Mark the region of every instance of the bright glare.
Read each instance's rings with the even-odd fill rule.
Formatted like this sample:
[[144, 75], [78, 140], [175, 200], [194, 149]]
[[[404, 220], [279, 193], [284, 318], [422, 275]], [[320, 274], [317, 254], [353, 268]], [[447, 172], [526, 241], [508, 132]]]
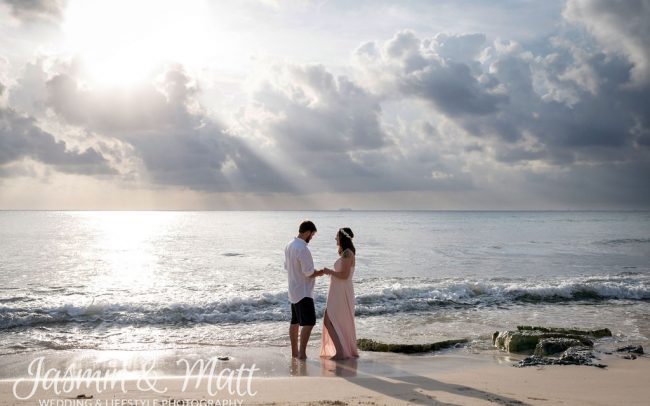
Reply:
[[152, 286], [156, 283], [156, 279], [161, 277], [157, 271], [159, 267], [157, 262], [162, 253], [158, 251], [160, 235], [165, 235], [166, 229], [172, 225], [175, 217], [173, 213], [137, 212], [89, 212], [84, 214], [87, 218], [91, 229], [96, 235], [95, 245], [91, 248], [94, 255], [98, 255], [101, 260], [97, 265], [102, 272], [98, 272], [96, 282], [99, 287], [108, 286], [117, 287], [121, 286], [140, 287], [143, 291]]
[[[215, 44], [216, 34], [208, 5], [205, 1], [141, 0], [134, 1], [118, 0], [76, 0], [69, 3], [65, 16], [63, 28], [66, 40], [66, 48], [72, 53], [80, 55], [84, 72], [90, 81], [97, 84], [124, 86], [129, 86], [148, 77], [163, 62], [179, 62], [186, 66], [198, 66], [205, 62]], [[218, 35], [223, 41], [223, 34]]]

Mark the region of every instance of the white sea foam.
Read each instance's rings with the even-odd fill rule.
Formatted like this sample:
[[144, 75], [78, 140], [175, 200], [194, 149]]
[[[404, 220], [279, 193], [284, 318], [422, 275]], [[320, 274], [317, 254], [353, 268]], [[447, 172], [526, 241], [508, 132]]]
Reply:
[[[549, 303], [565, 301], [577, 301], [600, 302], [614, 300], [650, 301], [650, 277], [636, 276], [618, 276], [546, 279], [542, 281], [530, 281], [446, 279], [423, 282], [416, 279], [375, 280], [361, 284], [357, 289], [357, 316], [379, 315], [400, 312], [422, 311], [436, 308], [460, 306], [465, 307], [520, 303]], [[87, 305], [69, 303], [57, 306], [43, 306], [39, 304], [5, 302], [0, 308], [0, 328], [43, 325], [62, 323], [84, 323], [145, 324], [241, 323], [263, 321], [280, 321], [286, 319], [289, 305], [286, 291], [251, 294], [244, 293], [217, 301], [171, 303], [165, 300], [158, 302], [111, 303], [107, 302], [92, 303]], [[324, 296], [318, 295], [316, 302], [320, 311], [324, 305]]]

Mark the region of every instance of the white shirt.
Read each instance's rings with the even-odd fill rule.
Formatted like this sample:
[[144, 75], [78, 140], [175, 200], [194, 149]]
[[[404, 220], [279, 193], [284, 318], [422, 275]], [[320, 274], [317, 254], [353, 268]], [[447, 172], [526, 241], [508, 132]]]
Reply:
[[284, 267], [288, 273], [288, 295], [290, 303], [296, 303], [305, 297], [313, 297], [315, 282], [315, 278], [310, 277], [314, 272], [314, 265], [311, 253], [308, 248], [306, 242], [300, 238], [297, 237], [285, 246], [285, 260]]

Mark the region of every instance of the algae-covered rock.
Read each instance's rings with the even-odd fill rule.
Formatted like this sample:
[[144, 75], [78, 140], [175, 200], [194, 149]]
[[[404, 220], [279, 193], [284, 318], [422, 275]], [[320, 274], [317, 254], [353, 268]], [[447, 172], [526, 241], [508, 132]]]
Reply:
[[517, 331], [537, 331], [549, 333], [567, 334], [572, 335], [589, 336], [594, 338], [611, 337], [612, 335], [611, 331], [607, 328], [587, 330], [586, 329], [568, 328], [549, 327], [535, 326], [517, 326]]
[[[588, 330], [586, 329], [533, 326], [518, 326], [516, 331], [506, 331], [493, 335], [494, 345], [501, 349], [509, 352], [524, 353], [534, 350], [534, 354], [517, 363], [519, 367], [535, 365], [590, 365], [600, 367], [606, 366], [592, 362], [595, 356], [592, 354], [593, 343], [592, 339], [611, 336], [611, 332], [608, 328]], [[559, 357], [549, 357], [550, 355], [562, 353]]]
[[554, 338], [570, 339], [578, 341], [582, 345], [591, 347], [594, 343], [585, 336], [551, 332], [545, 332], [537, 330], [525, 330], [499, 332], [494, 341], [495, 346], [505, 351], [515, 353], [522, 353], [534, 351], [541, 339]]
[[534, 355], [528, 357], [515, 364], [516, 367], [536, 366], [547, 365], [582, 365], [593, 366], [605, 369], [606, 365], [595, 362], [596, 357], [593, 354], [591, 348], [582, 346], [574, 346], [566, 350], [559, 358], [549, 357], [545, 357]]
[[447, 348], [453, 347], [459, 344], [467, 343], [468, 339], [463, 339], [449, 340], [427, 344], [389, 344], [380, 342], [370, 339], [362, 339], [357, 339], [357, 345], [360, 350], [379, 352], [390, 352], [410, 354], [435, 351]]
[[581, 341], [575, 339], [563, 338], [542, 338], [537, 344], [534, 351], [534, 355], [541, 357], [561, 353], [572, 347], [581, 346], [583, 345]]
[[509, 331], [505, 331], [499, 333], [495, 341], [495, 346], [507, 352], [525, 352], [536, 349], [535, 348], [540, 339], [540, 334], [532, 332]]

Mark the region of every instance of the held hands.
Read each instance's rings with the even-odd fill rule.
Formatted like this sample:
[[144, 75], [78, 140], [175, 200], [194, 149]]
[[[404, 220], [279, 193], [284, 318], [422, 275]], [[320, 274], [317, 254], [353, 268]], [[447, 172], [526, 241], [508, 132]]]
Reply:
[[314, 272], [311, 277], [319, 277], [325, 275], [331, 275], [333, 272], [334, 271], [328, 268], [322, 268], [324, 269], [314, 271]]

